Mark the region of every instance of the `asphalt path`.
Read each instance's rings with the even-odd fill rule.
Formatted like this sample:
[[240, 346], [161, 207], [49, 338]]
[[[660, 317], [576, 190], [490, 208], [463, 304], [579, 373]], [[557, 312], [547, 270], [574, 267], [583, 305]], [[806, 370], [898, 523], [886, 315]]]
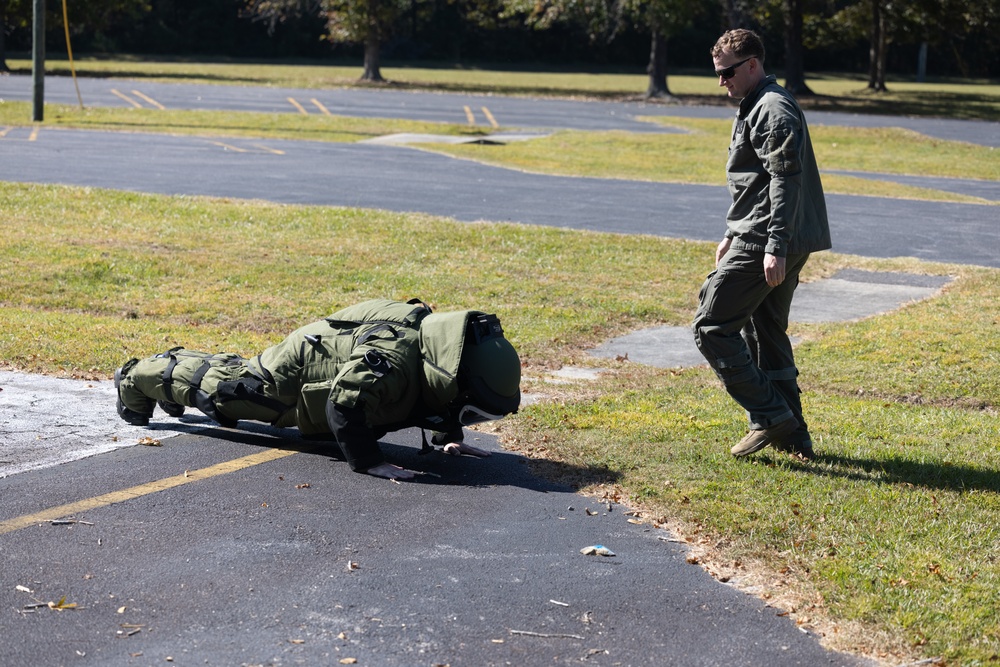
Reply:
[[[408, 432], [386, 439], [392, 461], [429, 473], [406, 485], [352, 473], [325, 448], [301, 441], [293, 431], [218, 429], [192, 416], [165, 429], [158, 416], [149, 429], [150, 446], [133, 446], [134, 434], [117, 449], [0, 478], [0, 609], [0, 664], [336, 664], [415, 665], [591, 664], [600, 665], [859, 665], [864, 660], [823, 650], [814, 634], [785, 614], [735, 586], [722, 584], [687, 559], [691, 551], [665, 531], [630, 522], [625, 507], [591, 499], [540, 478], [523, 458], [502, 450], [491, 436], [481, 433], [475, 443], [494, 452], [487, 460], [416, 455], [418, 434]], [[448, 215], [460, 220], [491, 220], [711, 240], [717, 239], [727, 197], [724, 188], [538, 176], [480, 165], [403, 147], [174, 137], [40, 128], [11, 128], [0, 139], [0, 180], [61, 183], [163, 193], [258, 198], [290, 203], [370, 207]], [[837, 251], [880, 257], [903, 255], [997, 267], [998, 224], [992, 207], [831, 196]], [[492, 97], [487, 108], [507, 127], [572, 127], [559, 118], [591, 119], [606, 130], [626, 115], [619, 107], [561, 102], [522, 120]], [[433, 100], [474, 110], [488, 104], [465, 96], [417, 95], [396, 106], [434, 116]], [[585, 556], [579, 550], [600, 543], [614, 550], [613, 557]], [[365, 101], [375, 115], [386, 115], [388, 95]], [[10, 100], [17, 77], [0, 78], [0, 97]], [[40, 439], [47, 428], [45, 406], [35, 406]], [[339, 114], [350, 105], [316, 97], [322, 106]], [[248, 110], [263, 92], [243, 89]], [[94, 404], [116, 422], [111, 400]], [[20, 389], [16, 380], [0, 393], [0, 402]], [[167, 94], [142, 83], [144, 97]], [[241, 100], [238, 87], [217, 94]], [[123, 96], [142, 100], [131, 87]]]
[[[815, 635], [797, 627], [782, 611], [715, 580], [687, 561], [688, 550], [665, 531], [629, 523], [623, 506], [589, 499], [533, 475], [523, 458], [500, 450], [488, 435], [475, 442], [494, 451], [486, 460], [416, 455], [417, 431], [388, 438], [385, 447], [393, 460], [428, 473], [405, 485], [349, 472], [346, 465], [288, 435], [215, 430], [164, 440], [160, 447], [134, 447], [0, 480], [4, 518], [183, 475], [188, 484], [154, 493], [127, 492], [127, 500], [72, 515], [80, 523], [54, 524], [44, 520], [0, 537], [3, 584], [0, 588], [0, 665], [274, 665], [305, 664], [412, 665], [864, 665], [865, 661], [821, 649]], [[212, 477], [204, 469], [255, 454], [280, 458]], [[614, 550], [615, 556], [583, 555], [580, 549], [600, 544]], [[52, 609], [48, 604], [78, 605], [78, 609]]]

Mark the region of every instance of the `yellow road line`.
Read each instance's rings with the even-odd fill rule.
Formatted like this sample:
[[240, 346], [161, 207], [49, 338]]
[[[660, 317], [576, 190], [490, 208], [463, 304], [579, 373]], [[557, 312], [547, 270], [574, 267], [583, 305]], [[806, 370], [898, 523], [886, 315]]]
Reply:
[[28, 141], [31, 142], [36, 141], [40, 131], [40, 125], [36, 124], [33, 128], [29, 136]]
[[137, 90], [132, 90], [131, 93], [137, 96], [145, 101], [150, 104], [161, 110], [165, 110], [165, 106], [148, 96], [144, 94]]
[[331, 112], [319, 101], [314, 98], [310, 100], [323, 114], [328, 116], [332, 116]]
[[466, 114], [469, 125], [475, 125], [475, 118], [473, 113], [471, 109], [468, 105], [464, 105], [464, 110]]
[[9, 132], [9, 131], [14, 128], [8, 126], [0, 130], [0, 138], [2, 138], [6, 136]]
[[122, 93], [116, 89], [112, 88], [110, 92], [118, 97], [134, 106], [136, 108], [142, 108], [142, 105], [130, 97]]
[[308, 115], [307, 111], [298, 101], [291, 97], [286, 98], [300, 113], [304, 115]]
[[253, 144], [253, 146], [267, 152], [277, 155], [284, 155], [285, 151], [277, 149], [270, 148], [261, 144]]
[[246, 152], [250, 152], [244, 149], [224, 143], [216, 141], [209, 141], [214, 145], [222, 147], [225, 149], [230, 150], [241, 153]]
[[484, 114], [494, 129], [495, 128], [499, 128], [499, 124], [491, 113], [486, 106], [482, 107], [481, 108]]
[[34, 525], [66, 517], [113, 504], [123, 502], [190, 483], [233, 472], [295, 454], [295, 451], [272, 449], [224, 462], [215, 465], [121, 490], [66, 504], [0, 522], [0, 536], [5, 534]]

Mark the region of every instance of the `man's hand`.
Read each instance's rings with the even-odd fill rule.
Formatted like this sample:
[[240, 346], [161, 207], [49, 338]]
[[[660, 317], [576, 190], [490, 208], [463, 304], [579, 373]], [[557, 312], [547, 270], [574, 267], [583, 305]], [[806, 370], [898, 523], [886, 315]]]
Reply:
[[416, 474], [415, 472], [389, 463], [385, 463], [372, 467], [364, 472], [375, 476], [393, 480], [408, 480], [413, 479]]
[[487, 457], [491, 454], [489, 451], [466, 444], [463, 442], [453, 442], [445, 445], [443, 449], [444, 452], [450, 455], [458, 456], [466, 454], [478, 457]]
[[781, 284], [785, 278], [785, 274], [786, 258], [766, 253], [764, 257], [764, 273], [767, 284], [771, 287], [775, 287]]
[[722, 240], [717, 247], [715, 255], [715, 262], [716, 268], [720, 262], [722, 258], [729, 250], [732, 242], [732, 238], [727, 237]]

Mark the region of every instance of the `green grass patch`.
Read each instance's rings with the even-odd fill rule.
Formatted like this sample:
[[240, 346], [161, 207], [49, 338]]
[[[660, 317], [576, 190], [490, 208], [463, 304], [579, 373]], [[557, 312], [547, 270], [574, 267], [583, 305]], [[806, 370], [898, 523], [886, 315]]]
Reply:
[[[299, 325], [369, 297], [423, 297], [443, 310], [473, 307], [497, 311], [526, 364], [524, 390], [544, 397], [498, 427], [508, 446], [528, 454], [549, 474], [566, 473], [589, 493], [612, 487], [651, 520], [676, 522], [696, 543], [713, 545], [711, 567], [729, 570], [735, 580], [765, 571], [756, 593], [784, 603], [801, 625], [827, 628], [832, 645], [899, 657], [942, 656], [951, 664], [988, 664], [1000, 651], [1000, 435], [1000, 321], [991, 305], [1000, 302], [1000, 270], [817, 253], [802, 278], [812, 281], [844, 267], [955, 276], [938, 296], [862, 322], [795, 326], [806, 412], [821, 458], [808, 466], [768, 449], [749, 460], [733, 460], [727, 450], [746, 428], [742, 416], [707, 369], [665, 370], [587, 356], [586, 349], [634, 328], [690, 322], [701, 282], [711, 267], [713, 244], [492, 223], [466, 224], [431, 216], [116, 192], [71, 187], [0, 184], [0, 205], [5, 217], [0, 274], [0, 359], [8, 368], [106, 380], [125, 359], [177, 346], [252, 355]], [[547, 371], [564, 363], [608, 367], [596, 382], [550, 384]]]
[[[215, 111], [167, 110], [129, 108], [89, 107], [82, 109], [77, 106], [47, 104], [44, 126], [132, 132], [147, 132], [188, 135], [267, 138], [335, 142], [354, 142], [395, 133], [411, 133], [474, 136], [484, 134], [485, 130], [473, 126], [383, 118], [365, 118], [338, 116]], [[0, 101], [0, 125], [21, 126], [30, 125], [31, 107], [29, 102]]]
[[[725, 185], [724, 163], [730, 139], [731, 121], [719, 120], [654, 117], [646, 120], [681, 129], [681, 133], [643, 134], [624, 132], [600, 132], [562, 131], [548, 137], [499, 146], [474, 144], [446, 145], [427, 145], [434, 151], [504, 167], [549, 174], [715, 185]], [[869, 129], [833, 126], [815, 126], [810, 130], [820, 170], [836, 170], [990, 180], [1000, 180], [1000, 162], [993, 148], [931, 138], [900, 128]], [[834, 193], [995, 204], [984, 199], [937, 190], [833, 174], [823, 176], [825, 190]]]

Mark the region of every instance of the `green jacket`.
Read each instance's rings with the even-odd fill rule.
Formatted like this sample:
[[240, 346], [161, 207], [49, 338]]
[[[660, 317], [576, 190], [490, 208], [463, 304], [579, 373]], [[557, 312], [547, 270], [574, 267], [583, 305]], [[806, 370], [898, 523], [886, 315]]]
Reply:
[[727, 216], [727, 237], [734, 238], [733, 247], [781, 256], [814, 252], [831, 248], [831, 240], [823, 190], [805, 119], [796, 100], [769, 75], [741, 103], [734, 122], [727, 166], [727, 180], [733, 201]]
[[320, 321], [301, 327], [248, 363], [274, 385], [279, 398], [297, 398], [296, 408], [281, 424], [297, 426], [304, 435], [333, 434], [353, 470], [364, 470], [384, 462], [377, 441], [386, 432], [419, 425], [445, 435], [448, 441], [461, 439], [461, 428], [448, 412], [448, 406], [459, 394], [457, 375], [464, 344], [468, 319], [479, 311], [460, 311], [438, 314], [417, 300], [406, 303], [383, 300], [373, 300], [343, 309]]

